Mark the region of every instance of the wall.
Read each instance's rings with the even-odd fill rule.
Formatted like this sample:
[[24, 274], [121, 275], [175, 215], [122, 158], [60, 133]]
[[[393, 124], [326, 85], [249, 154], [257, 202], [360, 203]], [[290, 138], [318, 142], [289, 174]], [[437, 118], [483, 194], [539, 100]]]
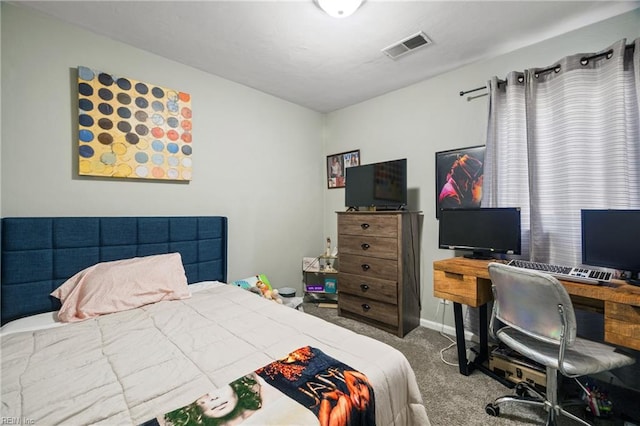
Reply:
[[[322, 138], [323, 115], [254, 90], [66, 24], [26, 8], [1, 2], [2, 117], [1, 146], [1, 216], [225, 215], [229, 217], [229, 280], [240, 279], [256, 273], [266, 273], [274, 284], [301, 288], [301, 257], [315, 255], [323, 248], [321, 203], [325, 183]], [[190, 183], [87, 178], [77, 176], [77, 69], [79, 65], [190, 93], [192, 97], [194, 162], [193, 179]]]
[[[327, 115], [325, 132], [327, 153], [336, 153], [360, 148], [363, 164], [398, 158], [408, 158], [408, 182], [411, 193], [410, 207], [424, 212], [424, 222], [422, 236], [422, 317], [424, 325], [439, 329], [443, 311], [438, 300], [432, 297], [433, 287], [432, 261], [455, 256], [454, 252], [437, 249], [437, 221], [435, 217], [435, 152], [451, 149], [485, 144], [488, 111], [487, 96], [478, 96], [483, 90], [460, 98], [459, 92], [483, 86], [494, 75], [503, 78], [509, 71], [537, 67], [544, 67], [569, 54], [602, 50], [619, 39], [626, 38], [630, 41], [640, 36], [640, 8], [625, 14], [496, 58], [467, 66], [411, 86]], [[344, 190], [326, 190], [326, 204], [324, 220], [325, 233], [332, 236], [336, 234], [336, 211], [344, 209]], [[452, 309], [447, 305], [444, 322], [448, 328], [453, 326]], [[409, 55], [401, 60], [411, 60]]]

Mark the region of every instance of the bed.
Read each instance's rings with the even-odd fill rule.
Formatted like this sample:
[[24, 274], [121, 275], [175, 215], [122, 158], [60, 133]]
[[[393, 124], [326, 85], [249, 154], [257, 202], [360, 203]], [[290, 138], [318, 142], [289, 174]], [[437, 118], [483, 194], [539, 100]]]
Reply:
[[[365, 376], [371, 384], [377, 425], [430, 425], [413, 372], [403, 354], [389, 346], [299, 311], [260, 297], [239, 287], [227, 284], [227, 218], [218, 216], [193, 216], [189, 217], [116, 217], [2, 218], [1, 286], [2, 320], [2, 419], [17, 424], [83, 424], [126, 425], [163, 424], [164, 414], [193, 403], [212, 390], [224, 388], [238, 379], [259, 373], [303, 349], [308, 348]], [[50, 294], [97, 265], [119, 264], [141, 259], [170, 259], [174, 263], [176, 256], [188, 286], [188, 295], [106, 313], [73, 322], [60, 322], [57, 315], [67, 307]], [[271, 386], [262, 386], [264, 406], [249, 412], [241, 423], [259, 425], [291, 425], [320, 424], [313, 412], [281, 393], [265, 390]]]

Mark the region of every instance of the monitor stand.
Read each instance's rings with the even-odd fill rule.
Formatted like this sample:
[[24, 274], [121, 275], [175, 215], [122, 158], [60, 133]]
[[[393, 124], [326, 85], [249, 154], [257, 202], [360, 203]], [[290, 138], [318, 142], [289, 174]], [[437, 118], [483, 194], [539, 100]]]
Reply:
[[638, 286], [640, 287], [640, 279], [636, 279], [630, 278], [626, 280], [626, 283], [631, 285]]
[[473, 253], [469, 253], [462, 256], [465, 258], [483, 260], [489, 260], [493, 259], [493, 257], [485, 252], [479, 251], [474, 251]]
[[626, 277], [622, 278], [628, 284], [635, 286], [640, 286], [640, 272], [638, 271], [627, 271], [626, 273]]

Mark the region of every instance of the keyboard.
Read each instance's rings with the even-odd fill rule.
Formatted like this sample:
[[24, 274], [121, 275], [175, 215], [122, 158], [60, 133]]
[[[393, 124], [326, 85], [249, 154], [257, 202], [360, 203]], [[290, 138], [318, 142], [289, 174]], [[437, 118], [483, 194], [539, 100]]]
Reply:
[[597, 284], [610, 282], [612, 278], [612, 273], [603, 271], [595, 270], [579, 267], [573, 267], [534, 262], [514, 259], [509, 262], [508, 265], [526, 269], [539, 271], [547, 273], [559, 279], [597, 285]]

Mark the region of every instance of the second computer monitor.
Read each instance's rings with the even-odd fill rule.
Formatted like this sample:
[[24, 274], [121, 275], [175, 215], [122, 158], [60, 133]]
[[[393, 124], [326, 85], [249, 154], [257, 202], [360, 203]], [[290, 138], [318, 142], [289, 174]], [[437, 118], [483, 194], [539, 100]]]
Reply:
[[622, 271], [628, 271], [632, 273], [632, 278], [637, 279], [640, 271], [640, 210], [598, 210], [582, 209], [581, 214], [582, 240], [582, 263], [586, 265], [610, 268]]

